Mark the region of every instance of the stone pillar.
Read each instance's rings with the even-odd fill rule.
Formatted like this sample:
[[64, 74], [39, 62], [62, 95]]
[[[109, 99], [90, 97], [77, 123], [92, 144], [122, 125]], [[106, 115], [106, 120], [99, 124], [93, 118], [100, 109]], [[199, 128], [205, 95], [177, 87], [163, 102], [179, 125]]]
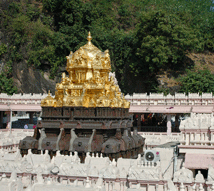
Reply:
[[34, 112], [29, 112], [29, 124], [33, 124], [33, 116]]
[[141, 131], [141, 114], [138, 114], [138, 118], [137, 123], [138, 131]]
[[10, 120], [10, 111], [7, 111], [5, 112], [7, 116], [6, 115], [7, 122], [7, 126]]
[[12, 111], [9, 107], [9, 109], [10, 110], [5, 112], [7, 116], [7, 122], [6, 129], [10, 129], [11, 127], [12, 115]]
[[158, 191], [159, 185], [157, 183], [155, 186], [155, 191]]
[[175, 117], [175, 127], [176, 131], [179, 131], [179, 123], [178, 118], [179, 120], [179, 114], [176, 114]]
[[3, 126], [3, 112], [5, 111], [0, 111], [0, 127], [2, 130]]
[[167, 114], [167, 135], [171, 135], [171, 130], [172, 132], [171, 125], [171, 114]]
[[12, 126], [12, 109], [10, 109], [10, 122], [9, 120], [10, 125], [9, 126], [11, 132]]

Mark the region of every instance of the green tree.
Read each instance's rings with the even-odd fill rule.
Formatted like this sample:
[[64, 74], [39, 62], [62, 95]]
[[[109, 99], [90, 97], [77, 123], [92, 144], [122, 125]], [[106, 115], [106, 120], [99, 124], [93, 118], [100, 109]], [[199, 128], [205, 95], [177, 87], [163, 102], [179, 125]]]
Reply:
[[201, 70], [195, 71], [187, 70], [187, 72], [185, 76], [180, 77], [180, 80], [179, 78], [181, 89], [180, 87], [180, 92], [191, 93], [198, 93], [199, 91], [200, 95], [203, 91], [205, 93], [214, 92], [214, 76], [209, 70], [205, 69], [206, 70]]
[[13, 86], [13, 79], [3, 72], [0, 74], [0, 93], [6, 93], [10, 95], [14, 94], [12, 93], [17, 93], [17, 88]]
[[7, 45], [3, 43], [1, 43], [0, 46], [0, 59], [7, 51]]
[[158, 73], [162, 69], [166, 70], [167, 69], [177, 70], [182, 68], [183, 66], [182, 64], [187, 52], [193, 50], [198, 41], [195, 34], [194, 35], [194, 30], [187, 26], [184, 18], [180, 18], [176, 15], [170, 14], [164, 11], [154, 11], [150, 12], [144, 12], [141, 17], [140, 22], [137, 28], [136, 39], [136, 55], [139, 61], [133, 64], [132, 66], [135, 71], [141, 71], [148, 67], [148, 72]]

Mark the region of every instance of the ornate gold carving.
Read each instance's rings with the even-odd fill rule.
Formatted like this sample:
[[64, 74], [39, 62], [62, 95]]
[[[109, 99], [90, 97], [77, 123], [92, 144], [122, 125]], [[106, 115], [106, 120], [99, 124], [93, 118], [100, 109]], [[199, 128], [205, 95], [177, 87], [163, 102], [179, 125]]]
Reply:
[[53, 107], [54, 106], [56, 101], [50, 94], [50, 90], [49, 89], [48, 96], [41, 101], [41, 105], [44, 106], [52, 106]]
[[109, 80], [109, 74], [111, 70], [110, 58], [109, 51], [102, 52], [95, 46], [91, 42], [92, 38], [90, 32], [89, 33], [87, 39], [88, 43], [75, 52], [70, 52], [69, 56], [66, 56], [67, 60], [67, 65], [66, 69], [69, 74], [68, 78], [65, 73], [62, 73], [62, 78], [61, 83], [57, 83], [56, 86], [55, 98], [51, 97], [49, 92], [47, 97], [41, 101], [41, 106], [50, 106], [54, 107], [71, 106], [96, 107], [110, 107], [129, 108], [130, 104], [124, 97], [121, 93], [119, 87], [115, 82], [116, 82], [115, 78], [112, 75]]

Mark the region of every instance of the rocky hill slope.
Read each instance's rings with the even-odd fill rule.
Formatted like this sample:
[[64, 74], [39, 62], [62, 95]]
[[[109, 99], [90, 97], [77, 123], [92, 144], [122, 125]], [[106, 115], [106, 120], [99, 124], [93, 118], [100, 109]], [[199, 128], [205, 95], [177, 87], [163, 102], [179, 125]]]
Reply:
[[[185, 70], [183, 71], [178, 71], [164, 70], [166, 71], [161, 71], [159, 75], [157, 75], [158, 83], [159, 83], [159, 87], [167, 89], [169, 89], [169, 92], [173, 94], [175, 92], [179, 92], [180, 86], [181, 84], [179, 80], [181, 76], [185, 76], [186, 74]], [[191, 63], [192, 69], [196, 71], [201, 70], [208, 69], [214, 76], [214, 53], [208, 52], [206, 53], [191, 53], [187, 55], [188, 60], [187, 58], [186, 62]]]

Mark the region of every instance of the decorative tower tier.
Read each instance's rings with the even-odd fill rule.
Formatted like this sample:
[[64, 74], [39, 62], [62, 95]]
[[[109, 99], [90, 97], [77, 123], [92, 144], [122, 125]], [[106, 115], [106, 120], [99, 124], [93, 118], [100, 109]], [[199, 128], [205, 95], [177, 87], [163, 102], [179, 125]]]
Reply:
[[111, 68], [110, 57], [108, 51], [103, 52], [91, 43], [92, 38], [89, 31], [87, 39], [88, 43], [75, 52], [71, 52], [67, 59], [67, 65], [66, 69], [68, 73], [68, 77], [63, 72], [61, 83], [56, 84], [56, 90], [54, 99], [50, 94], [46, 98], [41, 101], [42, 111], [42, 121], [39, 121], [33, 137], [27, 137], [20, 141], [19, 147], [24, 155], [29, 148], [35, 153], [40, 153], [47, 149], [52, 157], [58, 149], [65, 154], [72, 152], [77, 151], [82, 161], [87, 152], [99, 154], [113, 158], [125, 157], [126, 158], [134, 158], [143, 151], [144, 139], [138, 134], [136, 128], [131, 135], [132, 121], [132, 117], [128, 111], [131, 104], [125, 100], [124, 96], [121, 92], [116, 79], [111, 72]]
[[125, 100], [124, 95], [121, 94], [119, 87], [115, 82], [113, 75], [109, 79], [109, 74], [111, 70], [109, 51], [102, 52], [95, 46], [91, 42], [92, 38], [89, 31], [88, 38], [88, 43], [75, 52], [74, 53], [71, 51], [69, 56], [67, 56], [67, 65], [66, 69], [69, 75], [68, 78], [64, 72], [62, 75], [62, 79], [60, 84], [59, 82], [56, 86], [55, 98], [52, 98], [50, 95], [41, 102], [41, 106], [56, 107], [70, 106], [77, 107], [75, 106], [90, 107], [100, 107], [123, 108], [130, 108], [130, 103]]

